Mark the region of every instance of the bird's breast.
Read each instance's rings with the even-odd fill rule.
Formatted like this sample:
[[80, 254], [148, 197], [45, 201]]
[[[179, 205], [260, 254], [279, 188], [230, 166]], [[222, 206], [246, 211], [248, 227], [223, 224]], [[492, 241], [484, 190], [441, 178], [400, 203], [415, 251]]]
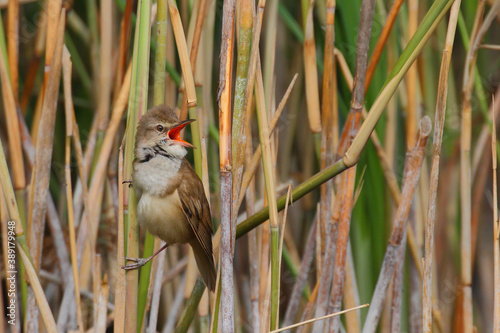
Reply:
[[143, 163], [138, 162], [134, 163], [134, 167], [132, 176], [133, 178], [133, 186], [140, 191], [144, 193], [145, 192], [157, 196], [163, 196], [167, 193], [171, 192], [172, 187], [176, 185], [176, 181], [182, 160], [169, 158], [159, 155], [158, 155], [148, 161]]
[[191, 240], [195, 236], [182, 210], [180, 200], [176, 190], [172, 194], [160, 197], [147, 193], [143, 193], [138, 203], [138, 220], [141, 226], [146, 229], [152, 234], [160, 238], [168, 244], [181, 243], [185, 243]]

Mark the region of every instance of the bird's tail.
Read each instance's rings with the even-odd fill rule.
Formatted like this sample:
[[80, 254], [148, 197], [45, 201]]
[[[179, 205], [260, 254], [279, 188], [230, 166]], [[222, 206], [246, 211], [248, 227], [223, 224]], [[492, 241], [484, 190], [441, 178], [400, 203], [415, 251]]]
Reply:
[[194, 254], [200, 274], [205, 284], [210, 291], [214, 291], [216, 283], [216, 272], [215, 267], [214, 260], [212, 255], [207, 255], [203, 248], [197, 239], [194, 240], [189, 243], [193, 249]]

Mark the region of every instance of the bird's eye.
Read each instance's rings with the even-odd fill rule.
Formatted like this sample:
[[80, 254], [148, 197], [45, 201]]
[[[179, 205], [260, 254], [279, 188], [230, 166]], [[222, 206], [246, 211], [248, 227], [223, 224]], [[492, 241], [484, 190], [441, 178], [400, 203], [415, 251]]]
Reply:
[[158, 125], [157, 124], [156, 129], [158, 132], [163, 132], [164, 128], [162, 125]]

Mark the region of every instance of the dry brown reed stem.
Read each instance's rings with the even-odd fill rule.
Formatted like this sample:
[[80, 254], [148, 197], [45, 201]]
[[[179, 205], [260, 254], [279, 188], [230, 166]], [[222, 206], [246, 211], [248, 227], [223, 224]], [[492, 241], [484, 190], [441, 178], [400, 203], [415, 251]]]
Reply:
[[127, 1], [126, 4], [122, 20], [120, 27], [119, 48], [118, 55], [118, 64], [116, 70], [115, 80], [114, 95], [117, 96], [117, 93], [121, 87], [123, 78], [125, 74], [125, 70], [127, 65], [127, 52], [130, 39], [131, 20], [134, 1]]
[[185, 86], [185, 99], [187, 99], [187, 106], [189, 107], [196, 106], [197, 102], [193, 73], [190, 60], [185, 36], [179, 12], [174, 0], [169, 0], [168, 3], [169, 11], [178, 52]]
[[275, 106], [273, 100], [275, 96], [274, 88], [275, 86], [275, 71], [276, 49], [278, 17], [278, 8], [279, 0], [271, 0], [269, 2], [266, 16], [267, 18], [265, 26], [265, 42], [264, 49], [263, 68], [264, 90], [266, 94], [266, 104], [268, 108], [268, 115], [271, 115]]
[[[494, 290], [493, 327], [495, 333], [500, 333], [500, 251], [499, 232], [498, 201], [497, 174], [497, 140], [496, 131], [495, 110], [493, 107], [491, 111], [492, 125], [492, 133], [491, 142], [492, 160], [493, 182], [493, 242], [494, 254], [493, 258], [494, 262]], [[495, 104], [493, 101], [492, 106]]]
[[[43, 89], [40, 92], [40, 97], [43, 100], [47, 86], [47, 82], [51, 68], [50, 66], [54, 52], [57, 36], [58, 26], [62, 3], [60, 0], [51, 0], [46, 3], [47, 16], [46, 24], [47, 26], [46, 30], [45, 53], [45, 69]], [[32, 136], [35, 140], [34, 145], [37, 145], [36, 139], [38, 136], [39, 124], [41, 116], [42, 110], [41, 108], [36, 108], [33, 119], [32, 132]]]
[[310, 229], [307, 239], [299, 270], [299, 273], [295, 282], [293, 288], [284, 317], [282, 325], [287, 326], [292, 324], [297, 312], [304, 287], [307, 281], [312, 263], [314, 258], [316, 243], [316, 233], [318, 225], [318, 220], [316, 219]]
[[[349, 242], [347, 252], [346, 271], [345, 284], [343, 296], [343, 300], [344, 308], [352, 308], [360, 304], [360, 300], [356, 275], [355, 274], [354, 258], [353, 257], [351, 242]], [[354, 312], [350, 312], [345, 315], [346, 329], [349, 332], [359, 332], [361, 329], [361, 324], [360, 317], [359, 313]], [[354, 201], [357, 202], [357, 196], [355, 195]]]
[[71, 162], [71, 141], [73, 134], [73, 106], [71, 84], [71, 76], [72, 64], [70, 58], [69, 52], [65, 47], [63, 50], [63, 79], [64, 87], [65, 109], [66, 130], [65, 151], [65, 175], [67, 202], [69, 235], [70, 239], [70, 245], [75, 297], [77, 322], [80, 332], [84, 331], [80, 300], [80, 288], [78, 272], [78, 264], [76, 250], [76, 235], [73, 210], [73, 196], [71, 174], [70, 164]]
[[397, 252], [394, 267], [394, 277], [392, 281], [392, 294], [390, 314], [390, 332], [401, 332], [401, 319], [402, 303], [404, 280], [404, 276], [405, 260], [407, 237], [407, 233], [405, 233], [402, 240], [401, 244]]
[[435, 114], [433, 144], [433, 157], [430, 178], [427, 217], [425, 225], [425, 249], [424, 272], [422, 303], [423, 319], [422, 323], [424, 332], [431, 332], [432, 326], [432, 269], [434, 246], [434, 232], [437, 192], [439, 177], [439, 167], [444, 124], [446, 109], [446, 104], [449, 72], [452, 52], [461, 0], [455, 0], [450, 11], [450, 15], [444, 50], [443, 50], [439, 80], [436, 107]]
[[[461, 268], [460, 281], [463, 293], [463, 297], [461, 305], [463, 313], [462, 320], [463, 329], [468, 332], [473, 330], [472, 290], [472, 270], [471, 239], [471, 156], [471, 137], [472, 133], [471, 114], [472, 111], [471, 100], [474, 78], [474, 70], [476, 61], [477, 53], [474, 45], [479, 45], [485, 32], [484, 25], [481, 21], [484, 13], [484, 1], [479, 1], [477, 7], [476, 15], [473, 28], [471, 35], [471, 42], [468, 49], [465, 63], [462, 90], [463, 99], [462, 108], [461, 141], [460, 168], [460, 189], [461, 211]], [[493, 6], [488, 16], [492, 13], [495, 7]]]
[[406, 226], [406, 221], [408, 217], [414, 193], [419, 179], [421, 167], [425, 154], [425, 149], [430, 132], [432, 128], [430, 118], [427, 116], [421, 120], [416, 144], [412, 151], [408, 153], [406, 158], [401, 202], [399, 206], [394, 219], [393, 230], [387, 248], [379, 277], [372, 299], [369, 311], [363, 329], [363, 333], [375, 332], [383, 307], [388, 285], [392, 277], [394, 269], [395, 259], [398, 250], [401, 245]]
[[[323, 87], [322, 104], [322, 120], [320, 166], [322, 170], [333, 164], [338, 143], [338, 124], [337, 81], [334, 48], [335, 34], [334, 26], [336, 0], [328, 0], [327, 6], [324, 59]], [[333, 180], [330, 180], [321, 186], [320, 215], [321, 213], [319, 230], [321, 230], [321, 235], [328, 235], [322, 238], [328, 243], [331, 239], [332, 218], [333, 198]], [[324, 287], [329, 287], [329, 283], [325, 282]], [[329, 251], [334, 251], [331, 247]], [[322, 310], [321, 314], [326, 314]], [[327, 291], [324, 296], [328, 295]]]
[[233, 57], [234, 43], [234, 24], [235, 4], [235, 0], [225, 0], [223, 7], [222, 40], [220, 59], [220, 73], [218, 93], [219, 115], [219, 130], [220, 178], [221, 182], [220, 186], [221, 198], [221, 220], [220, 227], [221, 231], [220, 252], [221, 287], [220, 312], [221, 331], [225, 333], [234, 332], [234, 301], [233, 294], [234, 290], [233, 263], [234, 248], [236, 228], [236, 221], [232, 221], [231, 215], [232, 207], [231, 199], [232, 193], [231, 140], [231, 112], [232, 90]]
[[310, 0], [308, 8], [306, 22], [304, 22], [304, 44], [303, 51], [305, 75], [307, 109], [310, 129], [313, 133], [317, 133], [321, 131], [321, 123], [319, 95], [318, 76], [316, 62], [316, 56], [315, 41], [313, 25], [313, 20], [314, 0]]
[[10, 80], [14, 98], [17, 102], [18, 98], [18, 83], [19, 75], [18, 71], [19, 53], [19, 0], [8, 0], [7, 15], [7, 44], [8, 60], [10, 68]]
[[[118, 221], [117, 244], [117, 250], [116, 281], [114, 294], [115, 302], [115, 310], [114, 332], [117, 333], [123, 333], [125, 330], [125, 322], [126, 286], [126, 275], [125, 270], [121, 269], [121, 265], [125, 264], [124, 241], [124, 209], [123, 202], [125, 187], [119, 187], [118, 194]], [[123, 144], [119, 147], [118, 168], [118, 184], [123, 184]]]
[[[338, 232], [338, 226], [340, 215], [341, 205], [345, 196], [346, 188], [345, 186], [339, 186], [336, 194], [336, 198], [333, 206], [331, 222], [325, 226], [326, 232], [324, 248], [324, 254], [321, 252], [322, 248], [320, 243], [322, 240], [320, 228], [318, 226], [317, 252], [317, 265], [322, 268], [317, 272], [319, 273], [318, 280], [319, 288], [315, 313], [314, 317], [320, 317], [326, 315], [330, 296], [331, 286], [333, 275], [334, 262], [336, 250], [336, 243]], [[313, 326], [313, 331], [323, 330], [325, 322], [315, 322]], [[339, 174], [339, 184], [343, 184], [346, 174], [346, 173]]]
[[109, 115], [112, 85], [112, 71], [113, 67], [112, 62], [113, 59], [112, 52], [113, 43], [112, 36], [113, 29], [112, 0], [101, 1], [100, 26], [100, 30], [101, 34], [100, 39], [100, 56], [98, 84], [99, 85], [97, 107], [97, 126], [99, 131], [105, 131], [109, 120]]
[[[417, 99], [418, 79], [417, 62], [414, 62], [408, 70], [405, 80], [406, 80], [406, 92], [407, 100], [405, 128], [406, 128], [406, 144], [407, 150], [414, 146], [416, 138], [418, 123], [418, 117], [417, 113], [418, 103]], [[408, 41], [413, 37], [418, 25], [418, 0], [408, 0]]]
[[[189, 57], [191, 68], [192, 69], [193, 83], [195, 77], [196, 63], [200, 41], [203, 26], [207, 12], [207, 5], [206, 0], [200, 0], [198, 3], [196, 19], [194, 22], [194, 29]], [[188, 103], [186, 98], [183, 98], [180, 116], [179, 117], [181, 121], [187, 119], [188, 111]], [[198, 126], [196, 123], [191, 126]], [[193, 10], [193, 14], [195, 13]]]
[[[262, 151], [260, 145], [256, 149], [252, 156], [250, 161], [247, 161], [246, 165], [246, 169], [244, 173], [238, 199], [238, 205], [236, 208], [238, 211], [245, 196], [245, 192], [254, 176], [256, 170], [259, 164], [260, 159]], [[291, 92], [295, 84], [298, 74], [295, 75], [287, 89], [271, 120], [270, 125], [270, 135], [273, 134], [277, 124], [287, 102]]]
[[[357, 133], [361, 124], [361, 114], [363, 109], [365, 80], [367, 67], [367, 59], [375, 6], [375, 1], [371, 0], [362, 1], [356, 50], [356, 64], [351, 101], [350, 111], [352, 122], [345, 125], [344, 132], [347, 132], [349, 146]], [[340, 310], [345, 273], [345, 264], [349, 235], [350, 223], [353, 201], [354, 186], [356, 174], [356, 166], [347, 170], [341, 182], [341, 187], [345, 186], [345, 190], [341, 198], [342, 204], [340, 215], [337, 239], [329, 239], [329, 241], [336, 242], [335, 257], [329, 308], [333, 312], [337, 312]], [[330, 320], [329, 332], [337, 332], [340, 327], [340, 317], [335, 317]], [[328, 259], [325, 254], [325, 261]]]
[[[37, 145], [37, 149], [35, 153], [35, 162], [32, 179], [28, 225], [30, 250], [36, 272], [40, 268], [42, 238], [45, 230], [45, 216], [47, 209], [47, 196], [50, 177], [50, 171], [52, 156], [55, 119], [56, 114], [62, 63], [61, 61], [65, 26], [65, 10], [63, 9], [60, 14], [59, 25], [57, 31], [57, 41], [54, 50], [54, 56], [50, 64], [50, 73], [47, 80], [47, 87], [44, 98], [40, 123], [40, 127], [45, 130], [38, 132]], [[28, 331], [37, 331], [38, 323], [38, 317], [34, 297], [30, 293], [28, 297], [27, 324]]]
[[375, 72], [375, 70], [380, 59], [381, 55], [393, 26], [398, 14], [400, 8], [404, 0], [395, 0], [391, 8], [386, 22], [380, 35], [374, 50], [370, 59], [367, 71], [365, 85], [365, 93], [367, 91], [372, 78]]
[[26, 187], [26, 183], [20, 134], [18, 129], [19, 127], [19, 122], [14, 93], [11, 85], [9, 79], [6, 59], [4, 57], [2, 52], [0, 52], [0, 70], [1, 86], [3, 105], [5, 112], [5, 121], [7, 132], [9, 147], [11, 169], [13, 173], [13, 185], [15, 190], [21, 190]]

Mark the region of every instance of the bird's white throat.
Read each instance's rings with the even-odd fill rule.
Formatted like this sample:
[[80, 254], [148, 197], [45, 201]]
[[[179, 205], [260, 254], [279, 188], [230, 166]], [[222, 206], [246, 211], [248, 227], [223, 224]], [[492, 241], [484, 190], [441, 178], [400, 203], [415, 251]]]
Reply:
[[142, 192], [145, 192], [151, 195], [158, 196], [163, 196], [168, 186], [172, 179], [178, 172], [182, 163], [182, 158], [173, 157], [167, 157], [160, 155], [156, 155], [145, 163], [134, 163], [133, 186]]

